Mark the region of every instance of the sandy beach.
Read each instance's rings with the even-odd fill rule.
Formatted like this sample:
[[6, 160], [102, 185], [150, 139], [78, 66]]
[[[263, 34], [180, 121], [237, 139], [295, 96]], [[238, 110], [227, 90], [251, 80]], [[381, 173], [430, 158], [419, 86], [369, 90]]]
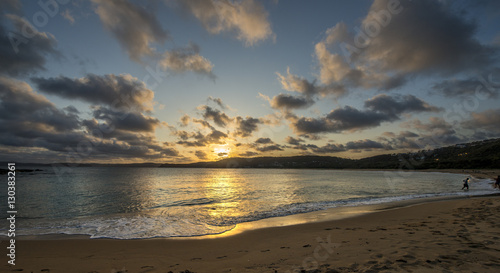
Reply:
[[[182, 272], [412, 272], [498, 272], [500, 268], [500, 196], [491, 196], [429, 202], [375, 212], [345, 219], [246, 231], [236, 235], [202, 239], [163, 239], [129, 240], [91, 239], [73, 237], [66, 239], [18, 240], [16, 247], [16, 266], [2, 265], [1, 272]], [[2, 249], [6, 249], [8, 243], [4, 240], [1, 244]]]

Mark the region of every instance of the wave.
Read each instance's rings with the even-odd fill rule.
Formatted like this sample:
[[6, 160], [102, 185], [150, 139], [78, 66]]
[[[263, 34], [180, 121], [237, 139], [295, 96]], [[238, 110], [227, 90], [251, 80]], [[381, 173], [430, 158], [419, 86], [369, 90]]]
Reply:
[[[376, 196], [354, 197], [337, 200], [318, 202], [305, 202], [279, 205], [263, 211], [249, 211], [245, 215], [228, 217], [219, 217], [207, 213], [203, 214], [199, 207], [191, 207], [197, 205], [204, 205], [213, 204], [215, 200], [203, 198], [179, 201], [150, 209], [146, 212], [131, 214], [120, 214], [104, 216], [93, 216], [68, 219], [57, 219], [19, 218], [19, 227], [17, 235], [41, 235], [54, 234], [87, 235], [91, 238], [136, 239], [167, 237], [187, 237], [220, 234], [232, 230], [237, 224], [275, 217], [279, 217], [328, 209], [338, 207], [372, 205], [422, 198], [483, 195], [499, 192], [491, 188], [491, 180], [483, 180], [476, 183], [477, 187], [474, 191], [462, 192], [424, 193], [395, 196]], [[7, 230], [0, 230], [0, 235], [7, 236]]]

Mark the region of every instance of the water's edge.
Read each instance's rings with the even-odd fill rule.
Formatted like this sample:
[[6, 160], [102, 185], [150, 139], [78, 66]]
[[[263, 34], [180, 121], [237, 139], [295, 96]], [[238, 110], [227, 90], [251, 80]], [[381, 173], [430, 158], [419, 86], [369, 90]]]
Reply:
[[[394, 210], [423, 204], [473, 198], [478, 198], [500, 196], [500, 193], [492, 193], [494, 194], [474, 195], [444, 196], [428, 197], [394, 201], [385, 203], [355, 206], [350, 206], [330, 208], [322, 210], [283, 216], [267, 218], [249, 222], [245, 222], [237, 224], [231, 229], [221, 233], [205, 235], [167, 237], [141, 238], [128, 239], [108, 238], [93, 238], [89, 235], [83, 234], [54, 234], [32, 235], [22, 235], [16, 236], [16, 240], [85, 240], [89, 239], [96, 240], [187, 240], [214, 239], [237, 235], [248, 231], [262, 229], [305, 224], [312, 224], [322, 222], [332, 221], [362, 216], [367, 214], [390, 210]], [[0, 236], [0, 241], [8, 238], [5, 236]]]

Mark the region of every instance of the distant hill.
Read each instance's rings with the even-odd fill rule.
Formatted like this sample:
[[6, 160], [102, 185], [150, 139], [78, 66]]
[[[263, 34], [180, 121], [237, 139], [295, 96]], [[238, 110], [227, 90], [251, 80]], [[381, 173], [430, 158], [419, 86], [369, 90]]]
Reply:
[[[95, 163], [83, 164], [77, 166], [82, 167], [102, 166], [113, 167], [162, 167], [169, 168], [173, 167], [182, 168], [317, 168], [340, 169], [496, 169], [500, 168], [500, 138], [460, 144], [429, 150], [422, 150], [417, 152], [405, 153], [397, 153], [374, 156], [355, 160], [337, 157], [327, 156], [307, 156], [273, 157], [235, 158], [228, 158], [213, 162], [201, 162], [186, 164], [137, 163], [125, 164], [99, 164]], [[18, 163], [23, 168], [37, 168], [41, 166], [49, 166], [53, 164], [42, 164]]]
[[460, 144], [429, 150], [422, 150], [417, 152], [379, 155], [355, 160], [328, 156], [309, 156], [275, 157], [235, 158], [229, 158], [213, 162], [202, 162], [187, 164], [163, 164], [159, 167], [178, 167], [201, 168], [319, 168], [342, 169], [455, 169], [481, 169], [500, 168], [500, 139], [491, 139], [482, 141]]

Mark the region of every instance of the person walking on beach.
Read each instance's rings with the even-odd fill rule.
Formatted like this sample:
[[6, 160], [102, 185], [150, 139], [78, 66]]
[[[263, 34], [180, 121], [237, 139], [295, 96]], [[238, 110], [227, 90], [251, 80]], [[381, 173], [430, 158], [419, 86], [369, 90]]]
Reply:
[[468, 190], [469, 190], [469, 186], [468, 181], [469, 183], [469, 178], [468, 177], [464, 180], [462, 181], [464, 182], [463, 185], [462, 191], [463, 190], [466, 188]]
[[494, 188], [497, 188], [497, 186], [500, 190], [500, 175], [496, 178], [496, 182], [494, 184]]

